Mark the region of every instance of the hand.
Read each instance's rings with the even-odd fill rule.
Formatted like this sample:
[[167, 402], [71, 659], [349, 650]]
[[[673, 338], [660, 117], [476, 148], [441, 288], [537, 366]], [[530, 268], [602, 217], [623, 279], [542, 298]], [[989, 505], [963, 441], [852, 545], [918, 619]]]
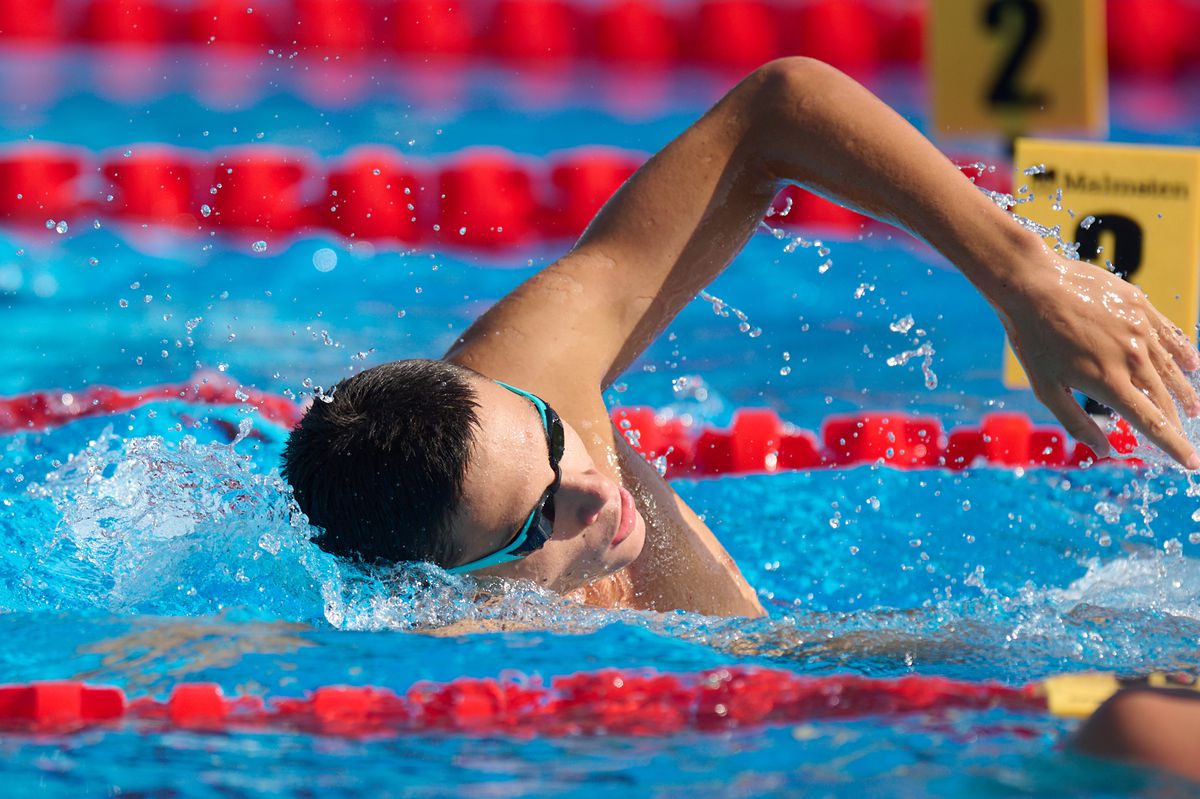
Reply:
[[1200, 469], [1200, 459], [1184, 435], [1173, 397], [1191, 418], [1200, 415], [1200, 398], [1183, 371], [1200, 368], [1200, 357], [1185, 334], [1153, 307], [1143, 292], [1104, 269], [1084, 262], [1067, 260], [1045, 250], [1043, 256], [1049, 261], [1024, 272], [1026, 278], [1008, 286], [1010, 290], [995, 302], [1010, 339], [1039, 400], [1050, 409], [1073, 437], [1089, 446], [1102, 458], [1111, 452], [1105, 434], [1073, 398], [1072, 387], [1116, 410], [1136, 429], [1189, 470]]

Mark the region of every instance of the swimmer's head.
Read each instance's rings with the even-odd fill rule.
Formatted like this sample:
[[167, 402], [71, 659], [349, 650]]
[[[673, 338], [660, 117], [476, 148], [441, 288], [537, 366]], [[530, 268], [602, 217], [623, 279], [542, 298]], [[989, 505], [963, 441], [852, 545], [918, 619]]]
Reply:
[[[440, 361], [396, 361], [367, 370], [338, 384], [331, 402], [316, 401], [288, 438], [283, 469], [300, 507], [323, 532], [316, 540], [323, 549], [340, 556], [373, 563], [428, 561], [449, 569], [483, 559], [510, 546], [554, 479], [545, 426], [533, 401], [463, 367]], [[557, 591], [567, 591], [626, 566], [640, 553], [645, 533], [644, 521], [631, 506], [629, 495], [598, 471], [576, 431], [564, 422], [564, 449], [560, 461], [561, 481], [551, 503], [553, 535], [542, 548], [522, 558], [481, 569], [477, 574], [529, 579]]]

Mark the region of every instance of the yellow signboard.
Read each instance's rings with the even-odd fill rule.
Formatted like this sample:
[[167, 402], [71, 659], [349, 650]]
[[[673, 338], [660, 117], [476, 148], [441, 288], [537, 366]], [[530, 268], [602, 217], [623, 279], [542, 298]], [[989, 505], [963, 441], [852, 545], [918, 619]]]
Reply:
[[[1195, 337], [1200, 297], [1200, 149], [1025, 139], [1017, 140], [1014, 158], [1014, 184], [1017, 198], [1033, 197], [1013, 210], [1048, 229], [1059, 225], [1064, 242], [1077, 243], [1079, 258], [1108, 267], [1140, 287], [1156, 307], [1188, 334]], [[1011, 388], [1029, 385], [1010, 347], [1006, 353], [1004, 380]]]
[[998, 133], [1011, 137], [1038, 132], [1070, 132], [1103, 135], [1107, 129], [1107, 73], [1104, 0], [932, 0], [927, 51], [932, 89], [934, 130], [940, 134]]

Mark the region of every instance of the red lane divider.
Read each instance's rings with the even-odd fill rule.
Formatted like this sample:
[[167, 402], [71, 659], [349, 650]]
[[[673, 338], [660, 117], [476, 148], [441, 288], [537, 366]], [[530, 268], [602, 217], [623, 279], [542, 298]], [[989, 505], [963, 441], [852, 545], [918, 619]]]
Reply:
[[[1035, 427], [1029, 418], [1019, 413], [993, 413], [984, 416], [979, 427], [961, 427], [946, 433], [937, 419], [898, 412], [873, 412], [827, 417], [819, 434], [784, 423], [771, 409], [742, 409], [735, 412], [730, 429], [705, 428], [694, 432], [675, 418], [660, 418], [652, 408], [615, 408], [611, 414], [615, 425], [644, 457], [658, 464], [668, 478], [844, 467], [878, 462], [895, 468], [943, 467], [957, 471], [978, 465], [1009, 467], [1073, 467], [1115, 459], [1098, 459], [1092, 449], [1079, 442], [1070, 442], [1063, 429], [1052, 427]], [[1121, 419], [1108, 438], [1118, 456], [1134, 451], [1138, 441], [1125, 421]], [[1141, 460], [1122, 457], [1115, 461], [1139, 466]]]
[[687, 674], [608, 670], [553, 677], [550, 682], [465, 678], [446, 683], [418, 683], [402, 694], [375, 687], [327, 686], [299, 698], [226, 697], [215, 683], [184, 683], [176, 686], [165, 702], [145, 696], [129, 700], [121, 690], [70, 681], [46, 682], [0, 687], [0, 730], [65, 733], [100, 725], [134, 724], [153, 729], [230, 730], [297, 730], [332, 736], [419, 733], [434, 731], [476, 734], [567, 736], [604, 734], [660, 736], [688, 730], [717, 731], [738, 727], [860, 717], [1002, 707], [1017, 711], [1045, 711], [1046, 703], [1033, 686], [1023, 688], [926, 676], [879, 679], [850, 675], [807, 677], [780, 670], [734, 667]]
[[[613, 423], [639, 453], [662, 468], [667, 478], [830, 468], [879, 463], [896, 468], [946, 468], [959, 470], [978, 465], [1010, 467], [1076, 467], [1099, 460], [1087, 445], [1069, 440], [1063, 429], [1036, 426], [1022, 413], [993, 413], [984, 416], [979, 427], [961, 427], [946, 433], [937, 419], [898, 412], [874, 412], [827, 417], [819, 434], [784, 423], [772, 409], [752, 408], [736, 410], [730, 429], [690, 427], [678, 418], [660, 417], [652, 407], [616, 407], [610, 412]], [[127, 390], [96, 385], [76, 392], [41, 391], [0, 399], [0, 434], [28, 430], [47, 430], [84, 417], [127, 412], [152, 401], [179, 400], [200, 405], [249, 404], [270, 420], [289, 428], [301, 418], [303, 407], [284, 397], [242, 386], [222, 374], [202, 373], [188, 382]], [[1122, 419], [1108, 439], [1119, 456], [1132, 452], [1139, 442]], [[222, 420], [213, 420], [231, 440], [238, 430]], [[1138, 465], [1136, 458], [1123, 458], [1119, 462]]]
[[149, 402], [175, 400], [204, 405], [245, 404], [255, 407], [266, 418], [289, 427], [299, 420], [303, 410], [289, 399], [250, 388], [244, 388], [222, 374], [199, 375], [191, 382], [164, 385], [129, 391], [103, 386], [94, 386], [75, 392], [41, 391], [0, 399], [0, 434], [26, 430], [43, 430], [60, 426], [80, 418], [126, 412]]
[[[0, 0], [0, 27], [4, 41], [59, 46], [74, 42], [142, 51], [179, 44], [243, 51], [301, 52], [344, 60], [372, 53], [426, 57], [475, 57], [538, 66], [592, 58], [608, 64], [668, 67], [691, 65], [742, 70], [785, 55], [810, 55], [856, 73], [868, 73], [886, 64], [921, 62], [927, 4], [918, 0], [707, 0], [690, 4], [661, 0], [619, 0], [603, 3], [566, 2], [562, 0], [497, 0], [489, 4], [425, 0], [263, 0], [250, 6], [237, 0], [198, 0], [185, 4], [148, 0]], [[1108, 0], [1108, 50], [1114, 73], [1162, 78], [1200, 62], [1200, 49], [1187, 34], [1200, 24], [1200, 5], [1190, 0]]]
[[917, 63], [924, 20], [924, 4], [918, 0], [821, 0], [800, 4], [778, 0], [704, 0], [698, 3], [644, 0], [589, 3], [560, 0], [497, 0], [487, 3], [437, 2], [430, 0], [261, 0], [250, 5], [232, 0], [197, 0], [188, 4], [149, 0], [0, 0], [0, 27], [6, 41], [61, 46], [75, 42], [142, 51], [166, 45], [191, 45], [209, 48], [304, 53], [345, 60], [372, 53], [427, 58], [474, 57], [526, 66], [549, 66], [588, 58], [615, 65], [674, 67], [688, 65], [742, 70], [785, 55], [817, 55], [846, 70], [871, 71], [886, 63]]
[[[587, 147], [553, 153], [543, 159], [528, 158], [499, 148], [470, 148], [439, 162], [415, 161], [386, 146], [366, 146], [326, 163], [307, 150], [269, 145], [251, 145], [209, 154], [161, 144], [136, 144], [96, 155], [65, 144], [16, 144], [0, 150], [0, 222], [44, 227], [47, 222], [99, 216], [135, 230], [147, 225], [167, 225], [180, 234], [221, 231], [243, 236], [296, 235], [328, 229], [347, 238], [399, 242], [406, 245], [497, 249], [577, 236], [603, 204], [645, 161], [642, 153], [607, 147]], [[859, 235], [875, 221], [792, 185], [778, 197], [768, 224], [845, 237]], [[964, 166], [967, 177], [1004, 188], [999, 175]]]

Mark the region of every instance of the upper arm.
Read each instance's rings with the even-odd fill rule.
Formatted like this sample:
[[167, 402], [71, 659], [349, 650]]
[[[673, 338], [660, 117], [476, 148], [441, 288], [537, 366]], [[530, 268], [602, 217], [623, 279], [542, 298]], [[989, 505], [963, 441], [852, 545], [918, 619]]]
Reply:
[[476, 322], [447, 355], [486, 373], [501, 370], [514, 380], [537, 381], [551, 367], [556, 381], [580, 381], [594, 388], [609, 385], [695, 295], [729, 263], [756, 228], [778, 187], [759, 158], [752, 134], [769, 66], [752, 74], [633, 175], [603, 207], [571, 252], [518, 287]]

